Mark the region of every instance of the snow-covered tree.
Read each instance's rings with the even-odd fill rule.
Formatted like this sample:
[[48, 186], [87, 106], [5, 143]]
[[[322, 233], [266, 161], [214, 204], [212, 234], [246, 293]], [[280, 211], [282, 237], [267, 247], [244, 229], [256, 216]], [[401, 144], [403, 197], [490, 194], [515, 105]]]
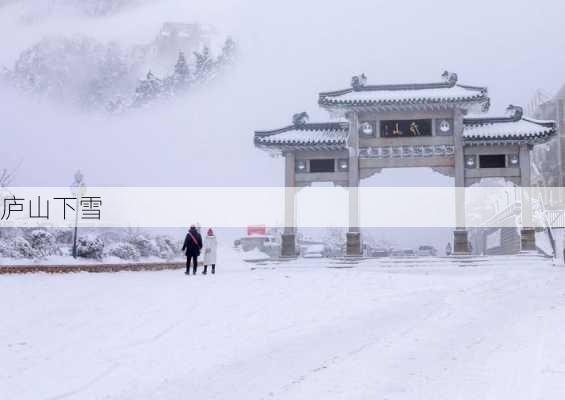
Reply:
[[179, 55], [172, 74], [164, 79], [162, 85], [162, 97], [173, 97], [181, 93], [186, 92], [190, 84], [191, 77], [190, 74], [190, 70], [183, 52], [181, 51]]
[[110, 44], [107, 49], [103, 59], [101, 60], [97, 70], [90, 81], [84, 95], [84, 99], [83, 103], [89, 108], [98, 109], [107, 109], [109, 104], [117, 99], [126, 91], [130, 89], [128, 83], [131, 66], [121, 48], [115, 44]]
[[219, 68], [223, 68], [232, 65], [235, 59], [236, 55], [236, 45], [234, 40], [229, 36], [224, 43], [221, 53], [217, 59], [216, 63]]
[[205, 46], [201, 52], [194, 52], [195, 61], [196, 59], [194, 70], [194, 80], [200, 82], [205, 81], [211, 78], [214, 70], [215, 61], [212, 55], [208, 46]]
[[163, 84], [161, 80], [155, 75], [150, 71], [149, 71], [145, 79], [140, 81], [136, 89], [134, 104], [134, 106], [141, 106], [145, 105], [162, 97], [163, 93]]
[[27, 92], [38, 94], [65, 102], [77, 102], [84, 91], [85, 83], [94, 75], [99, 66], [99, 60], [103, 58], [105, 48], [95, 40], [85, 37], [74, 37], [72, 38], [46, 38], [22, 52], [15, 64], [12, 74], [16, 85]]
[[187, 83], [189, 81], [190, 77], [190, 72], [184, 53], [181, 51], [179, 54], [179, 56], [174, 68], [174, 76], [178, 78], [179, 81]]

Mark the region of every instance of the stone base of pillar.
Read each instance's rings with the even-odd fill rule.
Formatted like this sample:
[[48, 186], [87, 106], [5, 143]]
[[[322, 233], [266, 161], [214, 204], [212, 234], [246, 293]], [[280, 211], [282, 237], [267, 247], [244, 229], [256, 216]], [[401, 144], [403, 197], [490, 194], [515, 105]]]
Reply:
[[469, 255], [470, 251], [468, 237], [468, 232], [465, 230], [455, 230], [454, 233], [454, 240], [453, 255]]
[[360, 257], [363, 255], [362, 248], [361, 237], [361, 233], [357, 232], [349, 232], [346, 236], [346, 256], [351, 257]]
[[536, 251], [536, 248], [535, 229], [527, 228], [521, 230], [521, 250], [524, 251]]
[[297, 258], [296, 247], [296, 235], [292, 233], [283, 233], [281, 239], [281, 257], [286, 258]]

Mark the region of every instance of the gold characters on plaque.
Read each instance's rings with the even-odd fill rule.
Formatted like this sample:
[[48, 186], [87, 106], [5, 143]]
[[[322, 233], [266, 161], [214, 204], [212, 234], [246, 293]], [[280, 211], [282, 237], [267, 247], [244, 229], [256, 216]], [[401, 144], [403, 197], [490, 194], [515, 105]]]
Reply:
[[413, 137], [432, 136], [432, 120], [413, 120], [395, 120], [381, 121], [381, 131], [384, 137]]
[[414, 120], [410, 125], [410, 131], [413, 136], [419, 136], [421, 135], [420, 132], [418, 125]]

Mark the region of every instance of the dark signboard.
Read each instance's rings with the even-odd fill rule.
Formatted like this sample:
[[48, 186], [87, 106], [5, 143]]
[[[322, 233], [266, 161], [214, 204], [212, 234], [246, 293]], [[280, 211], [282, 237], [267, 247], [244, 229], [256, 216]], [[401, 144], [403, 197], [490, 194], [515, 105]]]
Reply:
[[432, 136], [432, 119], [418, 119], [416, 120], [391, 120], [381, 121], [381, 137], [409, 137]]

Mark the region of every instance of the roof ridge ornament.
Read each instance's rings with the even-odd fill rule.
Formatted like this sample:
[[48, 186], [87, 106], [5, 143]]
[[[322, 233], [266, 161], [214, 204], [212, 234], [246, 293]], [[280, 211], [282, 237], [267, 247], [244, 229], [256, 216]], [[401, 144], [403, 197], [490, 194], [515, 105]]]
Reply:
[[481, 109], [481, 110], [483, 113], [487, 113], [490, 110], [491, 104], [490, 98], [489, 98], [482, 104]]
[[351, 87], [356, 91], [361, 89], [365, 86], [367, 82], [367, 78], [365, 74], [363, 72], [361, 75], [353, 76], [351, 79]]
[[524, 114], [523, 107], [510, 104], [507, 108], [507, 112], [511, 113], [511, 119], [516, 122], [521, 120]]
[[307, 112], [300, 112], [302, 113], [297, 113], [293, 115], [292, 120], [294, 126], [302, 126], [306, 124], [309, 120], [309, 116]]
[[442, 77], [446, 83], [448, 83], [450, 87], [454, 87], [457, 83], [458, 81], [458, 77], [457, 73], [453, 73], [446, 70], [442, 75]]

